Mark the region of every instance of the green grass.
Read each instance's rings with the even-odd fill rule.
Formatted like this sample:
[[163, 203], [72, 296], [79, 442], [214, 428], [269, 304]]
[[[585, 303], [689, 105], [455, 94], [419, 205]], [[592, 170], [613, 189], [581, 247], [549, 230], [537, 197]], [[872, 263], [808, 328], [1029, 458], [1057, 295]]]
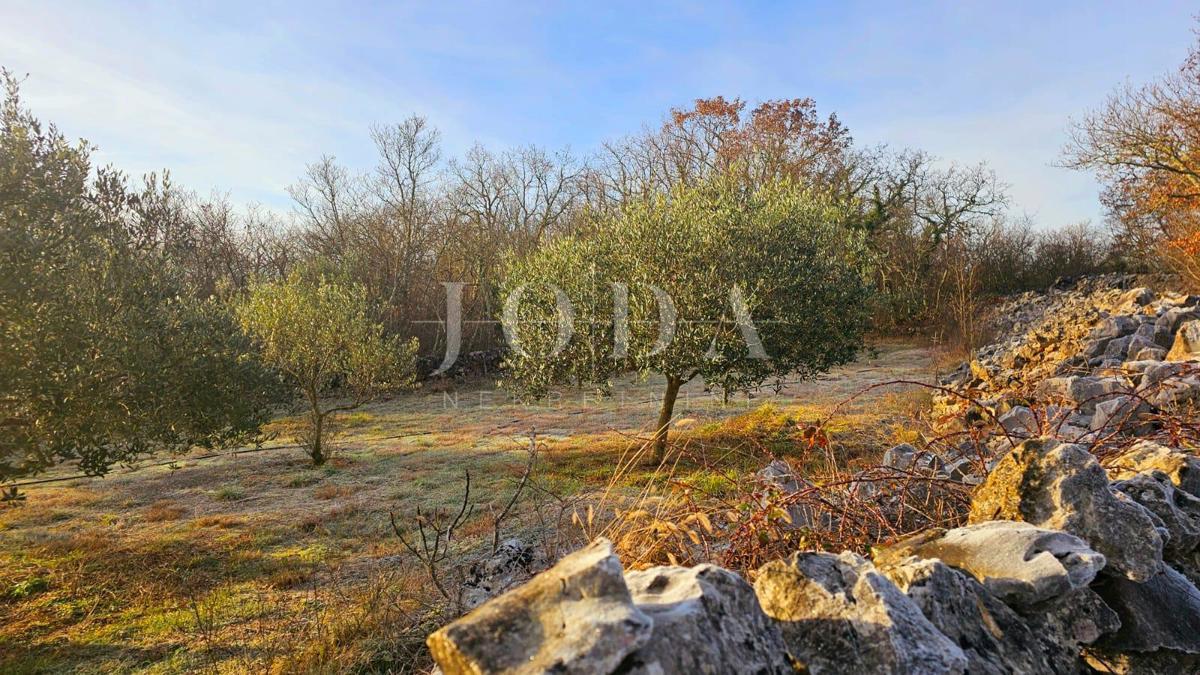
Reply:
[[314, 485], [322, 480], [322, 476], [316, 472], [307, 470], [288, 475], [284, 477], [283, 484], [289, 488], [300, 488]]
[[11, 586], [4, 595], [11, 600], [22, 600], [39, 594], [49, 589], [50, 582], [46, 577], [38, 576], [17, 583]]
[[225, 485], [213, 491], [212, 494], [213, 499], [220, 501], [237, 501], [242, 500], [245, 496], [245, 489], [237, 485]]

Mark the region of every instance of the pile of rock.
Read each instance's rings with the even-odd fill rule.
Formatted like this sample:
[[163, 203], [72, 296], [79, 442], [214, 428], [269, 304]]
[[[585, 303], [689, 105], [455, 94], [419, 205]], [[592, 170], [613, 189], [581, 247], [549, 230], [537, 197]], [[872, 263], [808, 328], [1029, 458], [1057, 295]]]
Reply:
[[[937, 448], [936, 464], [942, 476], [977, 484], [1003, 454], [1025, 439], [1048, 436], [1070, 443], [1124, 445], [1130, 437], [1151, 437], [1163, 430], [1163, 414], [1188, 415], [1200, 408], [1200, 297], [1176, 293], [1157, 294], [1146, 287], [1131, 288], [1132, 277], [1111, 275], [1083, 280], [1070, 287], [1020, 295], [997, 305], [988, 321], [998, 336], [995, 342], [980, 349], [973, 360], [941, 379], [946, 390], [934, 397], [933, 419], [940, 420], [939, 431], [965, 438], [955, 446]], [[893, 448], [883, 463], [896, 468], [889, 455], [906, 456]]]
[[757, 569], [752, 585], [734, 572], [710, 565], [624, 571], [609, 542], [600, 540], [564, 559], [523, 586], [498, 597], [429, 636], [428, 645], [444, 673], [847, 673], [1082, 673], [1094, 668], [1116, 672], [1198, 672], [1200, 666], [1200, 561], [1196, 556], [1200, 537], [1200, 460], [1180, 451], [1148, 444], [1122, 458], [1110, 475], [1082, 446], [1031, 438], [1006, 455], [976, 492], [966, 527], [931, 531], [874, 551], [870, 560], [854, 553], [800, 552]]
[[1054, 376], [1087, 373], [1133, 361], [1185, 360], [1194, 352], [1186, 337], [1177, 347], [1175, 341], [1181, 327], [1187, 322], [1200, 319], [1200, 297], [1172, 292], [1158, 294], [1146, 287], [1130, 288], [1133, 277], [1109, 275], [1089, 278], [1070, 288], [1052, 289], [1046, 293], [1027, 293], [1007, 299], [993, 308], [987, 322], [996, 337], [995, 342], [979, 349], [975, 360], [952, 374], [948, 381], [959, 383], [972, 382], [981, 390], [998, 392], [1024, 387]]
[[[1191, 363], [1200, 360], [1200, 297], [1176, 293], [1157, 294], [1145, 287], [1126, 289], [1130, 278], [1109, 276], [1090, 279], [1075, 288], [1053, 290], [1046, 294], [1023, 294], [998, 305], [991, 318], [999, 333], [997, 341], [979, 350], [975, 358], [943, 379], [942, 385], [982, 398], [982, 405], [997, 416], [1008, 414], [1004, 428], [1028, 433], [1030, 426], [1061, 428], [1079, 434], [1115, 427], [1115, 423], [1131, 421], [1156, 408], [1174, 408], [1200, 399], [1200, 375]], [[1042, 419], [1034, 419], [1026, 405], [1009, 414], [1013, 398], [1054, 406]], [[962, 397], [946, 394], [935, 401], [943, 408], [961, 408]]]

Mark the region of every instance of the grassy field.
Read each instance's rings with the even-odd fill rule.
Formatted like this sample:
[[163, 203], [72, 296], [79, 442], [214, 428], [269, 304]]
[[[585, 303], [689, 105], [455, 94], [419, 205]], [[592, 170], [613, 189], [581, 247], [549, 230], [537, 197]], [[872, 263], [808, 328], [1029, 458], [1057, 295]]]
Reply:
[[[285, 447], [207, 459], [184, 457], [164, 466], [162, 457], [138, 467], [116, 468], [109, 476], [28, 487], [24, 504], [0, 509], [0, 672], [363, 671], [424, 667], [423, 639], [430, 627], [445, 619], [423, 569], [403, 550], [389, 524], [389, 513], [408, 523], [416, 509], [451, 509], [461, 500], [465, 470], [471, 471], [474, 514], [460, 529], [461, 551], [486, 548], [492, 539], [492, 515], [503, 508], [525, 466], [531, 433], [544, 447], [536, 467], [539, 490], [583, 503], [609, 487], [618, 458], [645, 439], [657, 409], [658, 381], [621, 381], [610, 399], [565, 389], [537, 407], [518, 403], [487, 382], [440, 391], [430, 387], [344, 415], [332, 461], [314, 469], [300, 450]], [[932, 380], [935, 353], [922, 345], [892, 342], [877, 345], [877, 353], [814, 382], [790, 383], [724, 404], [695, 383], [684, 388], [676, 409], [675, 444], [690, 444], [713, 461], [681, 468], [688, 480], [704, 481], [715, 464], [722, 480], [754, 472], [772, 451], [805, 463], [785, 434], [773, 433], [782, 419], [803, 423], [827, 417], [839, 462], [867, 462], [892, 443], [905, 439], [926, 398], [919, 388], [876, 388], [838, 408], [858, 390], [894, 379]], [[530, 509], [518, 509], [503, 533], [529, 536], [534, 524]], [[295, 420], [275, 422], [276, 444], [286, 444]], [[623, 474], [616, 489], [645, 480], [648, 467]]]

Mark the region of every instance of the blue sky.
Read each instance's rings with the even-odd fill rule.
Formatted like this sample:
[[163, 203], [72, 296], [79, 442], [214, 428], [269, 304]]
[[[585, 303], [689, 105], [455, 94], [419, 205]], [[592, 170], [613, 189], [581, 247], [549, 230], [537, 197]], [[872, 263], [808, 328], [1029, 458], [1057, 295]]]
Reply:
[[988, 161], [1011, 187], [1014, 205], [1049, 227], [1101, 215], [1092, 178], [1055, 167], [1070, 119], [1095, 106], [1118, 84], [1147, 81], [1178, 66], [1191, 43], [1196, 7], [1181, 2], [777, 3], [429, 3], [417, 5], [349, 3], [35, 3], [0, 0], [0, 64], [28, 76], [23, 95], [39, 116], [99, 145], [98, 158], [135, 174], [167, 166], [179, 182], [195, 189], [228, 191], [236, 201], [288, 208], [285, 187], [299, 176], [305, 164], [328, 152], [355, 168], [372, 162], [368, 126], [420, 112], [442, 129], [448, 153], [458, 154], [477, 141], [494, 148], [532, 143], [586, 154], [600, 142], [657, 123], [670, 107], [717, 94], [750, 100], [812, 96], [822, 112], [836, 111], [860, 143], [919, 147], [949, 161]]

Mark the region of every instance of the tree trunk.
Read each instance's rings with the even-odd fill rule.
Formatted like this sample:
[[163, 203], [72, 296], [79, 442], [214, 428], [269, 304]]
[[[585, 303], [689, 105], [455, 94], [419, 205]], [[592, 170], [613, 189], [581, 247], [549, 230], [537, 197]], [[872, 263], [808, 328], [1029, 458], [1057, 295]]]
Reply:
[[323, 450], [324, 418], [326, 413], [321, 410], [318, 392], [316, 384], [313, 383], [306, 387], [306, 394], [311, 407], [312, 437], [309, 442], [308, 451], [315, 467], [323, 464], [326, 458]]
[[665, 457], [668, 428], [672, 418], [674, 405], [679, 391], [683, 383], [682, 378], [668, 376], [659, 417], [653, 440], [654, 446], [653, 460], [656, 465], [661, 464]]
[[324, 415], [319, 413], [314, 413], [314, 419], [313, 436], [310, 449], [310, 455], [314, 466], [322, 466], [326, 458], [323, 449], [323, 437]]

